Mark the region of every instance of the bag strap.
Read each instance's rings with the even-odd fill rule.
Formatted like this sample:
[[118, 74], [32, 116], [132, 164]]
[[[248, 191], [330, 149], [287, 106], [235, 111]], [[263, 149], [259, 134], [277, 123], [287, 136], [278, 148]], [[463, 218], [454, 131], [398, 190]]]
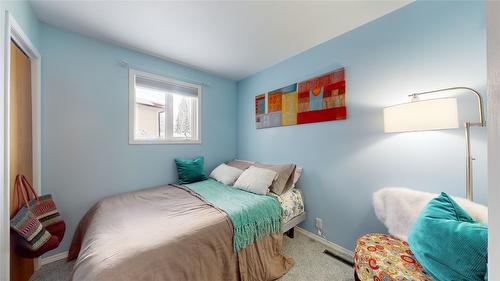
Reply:
[[38, 193], [35, 190], [31, 184], [28, 180], [24, 175], [20, 175], [22, 184], [23, 184], [24, 188], [25, 189], [27, 194], [28, 194], [28, 198], [31, 199], [30, 192], [31, 192], [32, 196], [33, 194], [34, 199], [38, 201], [39, 199]]
[[17, 194], [18, 200], [18, 210], [22, 208], [22, 206], [23, 200], [29, 210], [30, 207], [29, 204], [29, 196], [26, 192], [25, 188], [23, 188], [23, 184], [20, 175], [17, 175], [15, 181], [15, 185], [14, 187]]
[[19, 181], [19, 176], [17, 175], [15, 179], [14, 188], [14, 200], [15, 198], [17, 205], [17, 209], [15, 210], [19, 210], [21, 208], [22, 204], [22, 196], [20, 192]]

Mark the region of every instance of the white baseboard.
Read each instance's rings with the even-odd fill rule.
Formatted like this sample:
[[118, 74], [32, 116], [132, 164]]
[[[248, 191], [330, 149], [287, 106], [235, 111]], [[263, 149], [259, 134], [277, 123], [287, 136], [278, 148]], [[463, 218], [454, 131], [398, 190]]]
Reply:
[[68, 257], [68, 251], [66, 251], [54, 255], [42, 258], [39, 259], [39, 262], [40, 266], [41, 266], [54, 262], [64, 259]]
[[351, 251], [339, 245], [325, 239], [300, 227], [295, 227], [296, 231], [311, 239], [316, 241], [324, 245], [325, 247], [336, 255], [340, 257], [345, 260], [353, 263], [354, 261], [354, 253]]

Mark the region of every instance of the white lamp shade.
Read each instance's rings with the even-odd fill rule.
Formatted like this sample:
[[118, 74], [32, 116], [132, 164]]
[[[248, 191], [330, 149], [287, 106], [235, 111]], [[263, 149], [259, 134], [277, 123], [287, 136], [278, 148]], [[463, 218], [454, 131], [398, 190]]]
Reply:
[[442, 98], [438, 99], [433, 99], [417, 101], [391, 106], [384, 108], [384, 131], [387, 133], [404, 132], [430, 130], [436, 130], [458, 128], [458, 117], [457, 102], [456, 98]]

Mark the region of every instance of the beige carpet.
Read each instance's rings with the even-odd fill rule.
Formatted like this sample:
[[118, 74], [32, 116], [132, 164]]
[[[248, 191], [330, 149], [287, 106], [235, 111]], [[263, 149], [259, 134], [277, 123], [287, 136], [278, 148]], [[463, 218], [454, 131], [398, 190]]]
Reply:
[[[296, 232], [295, 238], [291, 239], [285, 236], [284, 247], [284, 252], [285, 256], [291, 257], [295, 260], [296, 264], [286, 275], [279, 279], [281, 281], [350, 281], [354, 280], [353, 275], [353, 269], [344, 263], [323, 253], [325, 247], [321, 244], [310, 239]], [[68, 281], [73, 264], [73, 262], [58, 261], [44, 266], [33, 275], [30, 281]]]
[[325, 246], [295, 231], [295, 238], [291, 239], [285, 236], [284, 247], [284, 256], [291, 257], [295, 260], [295, 265], [286, 275], [279, 279], [281, 281], [354, 281], [354, 269], [341, 261], [324, 254]]

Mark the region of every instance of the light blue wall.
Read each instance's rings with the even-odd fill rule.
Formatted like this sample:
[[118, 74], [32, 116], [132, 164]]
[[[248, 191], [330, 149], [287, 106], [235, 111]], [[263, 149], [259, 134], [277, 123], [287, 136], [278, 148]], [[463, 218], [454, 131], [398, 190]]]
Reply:
[[35, 47], [39, 47], [39, 27], [40, 23], [34, 12], [31, 7], [30, 3], [27, 1], [0, 1], [0, 11], [2, 20], [0, 24], [2, 28], [2, 41], [4, 38], [4, 34], [3, 36], [5, 22], [4, 17], [6, 9], [11, 14], [35, 46]]
[[[174, 182], [177, 178], [174, 161], [174, 157], [193, 157], [199, 155], [205, 156], [206, 166], [209, 171], [222, 162], [234, 158], [236, 154], [236, 83], [192, 69], [56, 28], [43, 24], [41, 30], [41, 50], [44, 62], [43, 69], [42, 172], [42, 180], [44, 191], [52, 194], [68, 226], [67, 233], [62, 246], [56, 252], [66, 250], [78, 222], [88, 208], [100, 199], [109, 195]], [[138, 69], [158, 74], [193, 80], [209, 82], [211, 86], [203, 86], [202, 121], [202, 145], [128, 145], [128, 70], [118, 64], [123, 58]]]
[[[465, 168], [463, 131], [457, 130], [384, 135], [382, 107], [407, 101], [406, 95], [418, 91], [461, 85], [477, 89], [486, 97], [486, 63], [484, 9], [484, 2], [433, 2], [419, 1], [318, 46], [243, 80], [238, 83], [238, 158], [277, 163], [296, 163], [305, 169], [299, 185], [304, 190], [307, 219], [301, 226], [315, 233], [314, 218], [322, 217], [327, 239], [351, 250], [357, 236], [368, 232], [385, 231], [374, 215], [371, 199], [373, 192], [383, 187], [398, 186], [433, 192], [444, 191], [457, 196], [465, 196]], [[255, 130], [254, 97], [258, 94], [333, 70], [339, 67], [346, 67], [348, 120]], [[477, 201], [486, 203], [487, 194], [486, 171], [486, 129], [473, 128], [473, 149], [478, 159], [475, 164], [476, 188], [475, 194]], [[471, 110], [473, 100], [465, 96], [459, 99], [463, 119], [475, 115]]]

